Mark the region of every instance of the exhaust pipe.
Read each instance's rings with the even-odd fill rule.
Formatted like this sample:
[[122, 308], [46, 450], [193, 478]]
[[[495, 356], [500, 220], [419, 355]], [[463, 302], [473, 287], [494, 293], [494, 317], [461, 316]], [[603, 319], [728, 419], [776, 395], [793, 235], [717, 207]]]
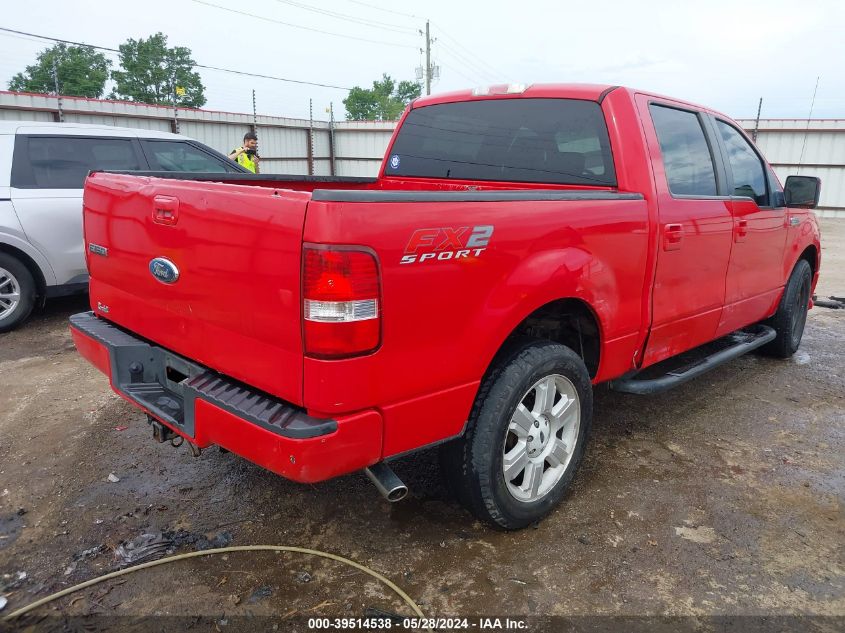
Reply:
[[365, 473], [385, 499], [391, 503], [400, 501], [407, 495], [408, 491], [407, 486], [403, 483], [389, 466], [384, 462], [379, 462], [370, 467], [364, 469]]

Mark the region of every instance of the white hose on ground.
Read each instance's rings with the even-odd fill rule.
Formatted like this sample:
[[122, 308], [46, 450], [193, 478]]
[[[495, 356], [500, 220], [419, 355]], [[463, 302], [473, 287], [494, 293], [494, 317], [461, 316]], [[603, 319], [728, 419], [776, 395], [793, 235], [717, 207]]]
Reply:
[[233, 546], [203, 550], [185, 553], [144, 563], [112, 572], [78, 584], [40, 599], [5, 616], [3, 621], [8, 621], [21, 616], [43, 605], [96, 584], [137, 571], [186, 559], [225, 553], [263, 551], [287, 552], [311, 555], [328, 559], [343, 563], [364, 572], [386, 585], [408, 604], [415, 613], [421, 619], [425, 617], [417, 604], [399, 587], [389, 579], [375, 571], [359, 563], [341, 556], [317, 550], [292, 546], [255, 545]]

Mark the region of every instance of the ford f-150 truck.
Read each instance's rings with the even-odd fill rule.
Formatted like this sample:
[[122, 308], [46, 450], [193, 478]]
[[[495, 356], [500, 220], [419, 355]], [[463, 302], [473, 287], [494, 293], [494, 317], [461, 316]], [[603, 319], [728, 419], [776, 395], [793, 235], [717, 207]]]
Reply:
[[195, 452], [215, 444], [294, 481], [315, 482], [363, 469], [391, 501], [406, 491], [386, 461], [440, 443], [442, 468], [458, 499], [480, 519], [507, 529], [521, 528], [543, 517], [562, 499], [584, 454], [592, 416], [592, 389], [603, 382], [622, 392], [645, 394], [673, 387], [753, 348], [784, 358], [799, 346], [820, 264], [819, 228], [813, 213], [821, 183], [812, 177], [788, 177], [785, 189], [743, 130], [727, 116], [686, 102], [621, 87], [585, 85], [506, 85], [416, 99], [403, 114], [376, 179], [155, 173], [91, 173], [84, 191], [84, 225], [92, 311], [71, 317], [71, 333], [80, 352], [109, 377], [114, 391], [146, 412], [157, 440], [187, 441]]

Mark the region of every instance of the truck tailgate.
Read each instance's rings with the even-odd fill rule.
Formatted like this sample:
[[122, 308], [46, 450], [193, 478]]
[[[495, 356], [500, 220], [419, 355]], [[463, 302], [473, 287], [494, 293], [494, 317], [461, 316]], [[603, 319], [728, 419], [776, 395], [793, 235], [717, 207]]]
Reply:
[[94, 172], [85, 183], [84, 220], [92, 307], [96, 314], [174, 352], [299, 406], [302, 402], [302, 354], [300, 292], [300, 264], [304, 218], [310, 193], [218, 183], [182, 181]]

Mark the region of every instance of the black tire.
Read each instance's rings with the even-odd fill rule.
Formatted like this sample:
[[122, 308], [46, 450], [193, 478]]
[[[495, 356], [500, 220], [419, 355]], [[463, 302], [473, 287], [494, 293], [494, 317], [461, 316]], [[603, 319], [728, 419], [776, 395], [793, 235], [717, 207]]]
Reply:
[[[523, 528], [543, 518], [562, 500], [583, 458], [592, 416], [592, 388], [589, 373], [581, 358], [569, 348], [553, 342], [532, 340], [521, 342], [498, 356], [482, 383], [470, 416], [465, 434], [460, 438], [443, 446], [440, 451], [441, 467], [448, 486], [464, 506], [479, 519], [495, 527], [511, 530]], [[572, 402], [578, 405], [568, 417], [572, 423], [577, 419], [578, 427], [570, 427], [569, 441], [574, 440], [574, 445], [567, 463], [558, 462], [559, 473], [552, 474], [550, 488], [535, 500], [520, 500], [511, 492], [515, 479], [508, 483], [503, 470], [505, 448], [516, 439], [508, 429], [519, 405], [539, 396], [531, 390], [548, 376], [555, 382], [554, 403], [560, 403], [563, 398], [557, 392], [557, 384], [563, 385], [573, 393]], [[550, 462], [541, 461], [539, 466], [542, 480]], [[548, 443], [553, 442], [551, 433], [545, 438], [536, 431], [537, 436]], [[539, 460], [544, 449], [535, 454]], [[527, 477], [528, 469], [519, 476]]]
[[[0, 252], [0, 333], [10, 331], [22, 323], [30, 314], [35, 306], [36, 298], [36, 285], [31, 273], [18, 259], [6, 253]], [[8, 294], [13, 287], [19, 291], [20, 297], [14, 309], [4, 314], [5, 310], [13, 302], [2, 299], [2, 294]]]
[[797, 263], [792, 272], [787, 283], [776, 313], [765, 323], [777, 331], [776, 338], [761, 348], [761, 352], [769, 356], [785, 359], [791, 357], [799, 347], [806, 322], [809, 305], [812, 280], [812, 270], [809, 263], [802, 258]]

